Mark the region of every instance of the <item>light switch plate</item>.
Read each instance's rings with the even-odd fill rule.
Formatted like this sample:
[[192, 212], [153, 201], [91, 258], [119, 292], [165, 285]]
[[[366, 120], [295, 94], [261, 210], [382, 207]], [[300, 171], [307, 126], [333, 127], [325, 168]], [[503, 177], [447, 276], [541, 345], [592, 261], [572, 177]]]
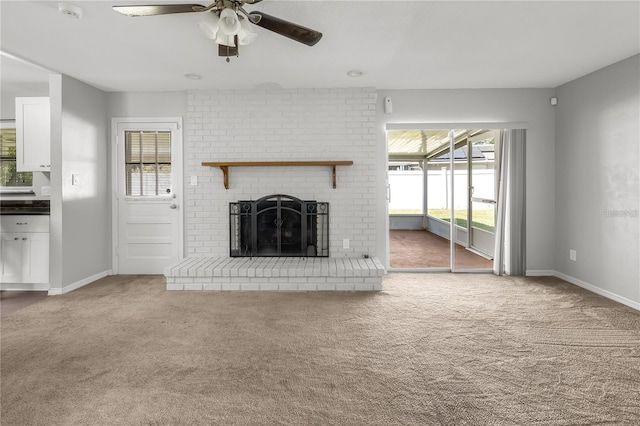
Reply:
[[196, 175], [190, 177], [190, 182], [191, 186], [197, 186], [198, 182], [198, 176]]
[[79, 185], [79, 178], [77, 174], [72, 174], [72, 185], [77, 186], [75, 185]]
[[41, 193], [44, 197], [45, 196], [51, 195], [51, 187], [49, 186], [42, 186], [41, 189]]

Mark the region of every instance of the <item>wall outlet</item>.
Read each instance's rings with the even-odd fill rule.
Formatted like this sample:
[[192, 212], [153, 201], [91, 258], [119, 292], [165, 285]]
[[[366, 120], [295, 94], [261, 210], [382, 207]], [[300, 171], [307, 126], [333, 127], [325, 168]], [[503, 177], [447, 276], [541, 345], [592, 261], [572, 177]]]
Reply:
[[569, 257], [571, 261], [576, 261], [577, 259], [577, 254], [576, 250], [570, 249], [569, 253]]
[[343, 239], [343, 248], [345, 249], [349, 249], [350, 245], [350, 240], [348, 239]]
[[41, 189], [41, 195], [46, 196], [51, 195], [51, 187], [49, 186], [42, 186]]
[[191, 186], [197, 186], [198, 184], [198, 176], [196, 175], [194, 175], [190, 177], [190, 182]]

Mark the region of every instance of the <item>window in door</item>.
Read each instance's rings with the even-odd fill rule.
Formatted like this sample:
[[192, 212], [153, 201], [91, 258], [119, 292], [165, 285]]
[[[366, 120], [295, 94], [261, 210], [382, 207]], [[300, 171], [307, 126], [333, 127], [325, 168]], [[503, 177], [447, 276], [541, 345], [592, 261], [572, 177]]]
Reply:
[[16, 158], [16, 133], [15, 122], [4, 122], [0, 128], [0, 188], [6, 189], [13, 188], [31, 188], [33, 185], [33, 176], [32, 172], [18, 172]]
[[125, 156], [126, 196], [143, 197], [166, 195], [171, 192], [171, 131], [125, 131]]

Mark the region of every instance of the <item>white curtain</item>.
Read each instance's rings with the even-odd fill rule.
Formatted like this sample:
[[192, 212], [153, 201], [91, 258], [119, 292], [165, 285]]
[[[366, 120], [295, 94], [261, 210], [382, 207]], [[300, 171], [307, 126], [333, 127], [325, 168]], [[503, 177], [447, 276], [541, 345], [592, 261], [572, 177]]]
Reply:
[[510, 129], [501, 132], [500, 144], [495, 157], [498, 164], [499, 185], [498, 190], [496, 220], [495, 247], [493, 272], [498, 275], [505, 273], [509, 275], [520, 276], [525, 275], [526, 268], [525, 259], [525, 228], [526, 224], [525, 209], [526, 190], [525, 183], [525, 153], [526, 131], [522, 129]]

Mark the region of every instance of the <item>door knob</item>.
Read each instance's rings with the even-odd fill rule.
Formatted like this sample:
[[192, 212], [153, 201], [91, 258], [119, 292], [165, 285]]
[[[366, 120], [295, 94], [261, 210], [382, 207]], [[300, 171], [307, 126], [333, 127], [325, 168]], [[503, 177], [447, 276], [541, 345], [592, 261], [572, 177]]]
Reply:
[[177, 209], [177, 204], [171, 204], [169, 207], [172, 209]]

